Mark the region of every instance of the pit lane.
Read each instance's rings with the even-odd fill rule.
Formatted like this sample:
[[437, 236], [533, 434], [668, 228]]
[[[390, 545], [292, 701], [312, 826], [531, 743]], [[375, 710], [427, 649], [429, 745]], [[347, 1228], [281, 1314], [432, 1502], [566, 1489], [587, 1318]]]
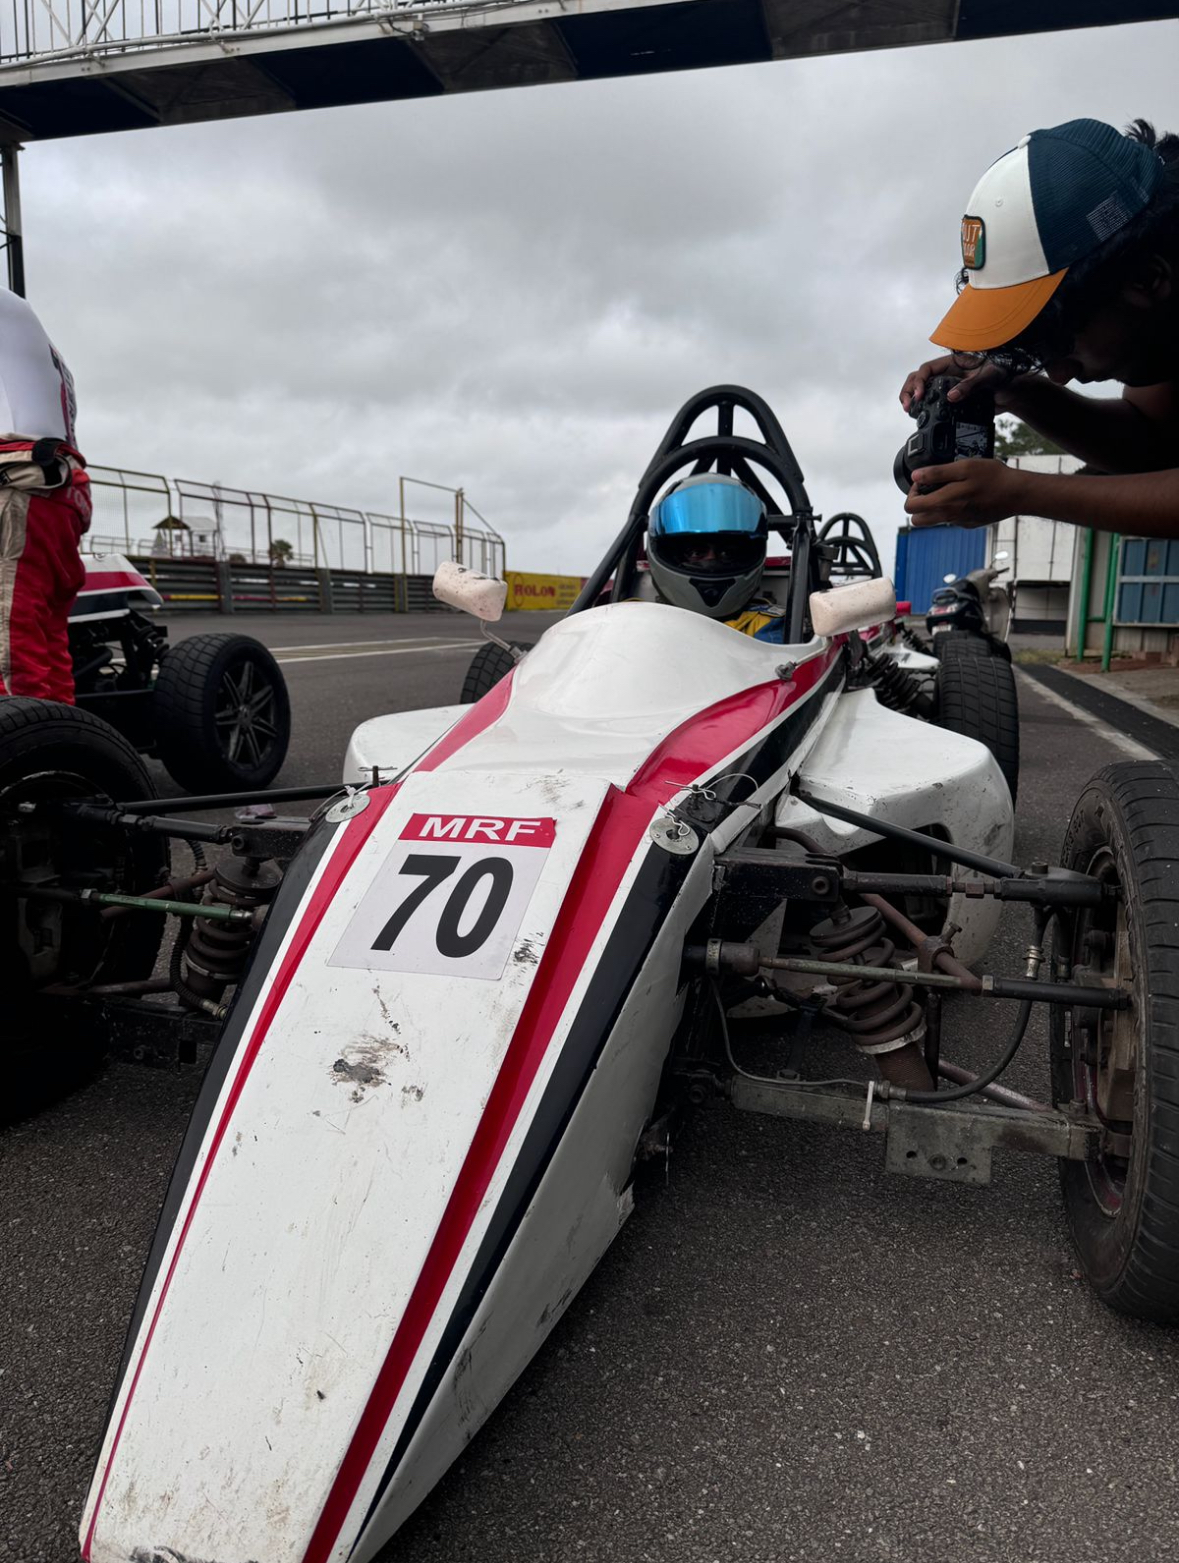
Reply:
[[[384, 1554], [380, 1563], [543, 1563], [620, 1558], [632, 1563], [786, 1563], [814, 1559], [1021, 1563], [1161, 1563], [1178, 1555], [1179, 1337], [1114, 1316], [1094, 1300], [1074, 1268], [1051, 1162], [1012, 1155], [996, 1159], [994, 1186], [984, 1191], [885, 1177], [879, 1139], [716, 1110], [699, 1113], [572, 1310], [472, 1447]], [[75, 1532], [142, 1263], [197, 1080], [117, 1064], [59, 1107], [0, 1135], [4, 1238], [0, 1250], [0, 1557], [26, 1563], [74, 1563]], [[453, 701], [479, 630], [465, 621], [425, 614], [392, 621], [360, 618], [193, 620], [172, 635], [218, 628], [257, 634], [276, 650], [291, 688], [295, 739], [280, 785], [335, 777], [350, 729], [382, 711]], [[1053, 860], [1075, 793], [1099, 765], [1125, 757], [1102, 730], [1084, 725], [1021, 678], [1024, 756], [1016, 858]], [[946, 1053], [978, 1066], [1000, 1045], [992, 1010], [953, 1000], [946, 1008]], [[1010, 1083], [1040, 1096], [1047, 1092], [1044, 1023], [1038, 1016]], [[988, 965], [1019, 971], [1028, 931], [1018, 909], [1007, 912]], [[507, 633], [528, 640], [549, 618], [519, 614]]]

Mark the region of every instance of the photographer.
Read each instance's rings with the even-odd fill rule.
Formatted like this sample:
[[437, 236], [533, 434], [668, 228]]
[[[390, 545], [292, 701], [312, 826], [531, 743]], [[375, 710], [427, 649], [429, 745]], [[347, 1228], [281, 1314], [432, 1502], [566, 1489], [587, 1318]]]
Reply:
[[[1078, 120], [1031, 134], [991, 166], [975, 188], [963, 219], [960, 295], [930, 338], [951, 355], [929, 361], [908, 376], [899, 395], [905, 410], [916, 413], [932, 376], [957, 378], [948, 400], [959, 401], [977, 389], [991, 391], [997, 411], [1014, 415], [1101, 473], [1078, 486], [1071, 477], [1014, 470], [995, 460], [963, 459], [916, 469], [905, 507], [916, 525], [983, 526], [1020, 512], [1138, 536], [1179, 537], [1179, 136], [1156, 136], [1150, 124], [1138, 120], [1125, 135], [1094, 120]], [[1096, 400], [1067, 389], [1069, 383], [1121, 381], [1122, 397]]]

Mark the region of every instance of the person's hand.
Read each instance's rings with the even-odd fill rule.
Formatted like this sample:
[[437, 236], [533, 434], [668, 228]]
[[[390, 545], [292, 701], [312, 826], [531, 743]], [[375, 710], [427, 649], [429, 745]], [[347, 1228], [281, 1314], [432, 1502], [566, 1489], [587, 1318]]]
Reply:
[[921, 468], [912, 474], [912, 486], [904, 507], [911, 516], [915, 527], [949, 524], [970, 528], [988, 525], [1021, 512], [1022, 476], [1018, 470], [992, 459], [972, 458]]
[[1009, 389], [1017, 384], [1020, 377], [1013, 379], [1007, 371], [997, 365], [984, 361], [974, 368], [963, 367], [961, 357], [948, 355], [924, 363], [906, 377], [901, 389], [899, 398], [905, 411], [910, 412], [924, 397], [929, 380], [936, 376], [947, 376], [959, 382], [948, 391], [949, 401], [957, 401], [979, 388], [989, 389], [995, 396], [997, 406], [1002, 407], [1006, 402]]

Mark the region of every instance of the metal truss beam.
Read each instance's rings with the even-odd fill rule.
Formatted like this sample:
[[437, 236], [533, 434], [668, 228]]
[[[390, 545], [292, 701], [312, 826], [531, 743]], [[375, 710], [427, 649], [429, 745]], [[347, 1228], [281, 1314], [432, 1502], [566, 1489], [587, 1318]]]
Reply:
[[1161, 19], [1179, 15], [1179, 0], [925, 0], [415, 0], [96, 0], [25, 0], [0, 12], [0, 118], [28, 140], [263, 113], [706, 67]]

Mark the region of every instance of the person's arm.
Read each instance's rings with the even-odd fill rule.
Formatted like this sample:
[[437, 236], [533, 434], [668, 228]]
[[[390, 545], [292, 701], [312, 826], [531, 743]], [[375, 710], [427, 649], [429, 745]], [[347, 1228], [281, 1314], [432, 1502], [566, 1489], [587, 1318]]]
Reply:
[[[1179, 538], [1179, 468], [1114, 476], [1077, 476], [1041, 473], [1008, 467], [996, 460], [970, 459], [922, 469], [913, 474], [914, 486], [904, 504], [916, 527], [945, 524], [974, 527], [992, 524], [1013, 515], [1037, 516], [1134, 536]], [[932, 492], [919, 494], [918, 487], [928, 487]]]
[[1179, 455], [1179, 421], [1174, 384], [1126, 389], [1121, 398], [1091, 398], [1077, 393], [1040, 375], [1021, 377], [995, 395], [998, 410], [1014, 414], [1038, 432], [1087, 463], [1109, 473], [1142, 473], [1172, 466]]

